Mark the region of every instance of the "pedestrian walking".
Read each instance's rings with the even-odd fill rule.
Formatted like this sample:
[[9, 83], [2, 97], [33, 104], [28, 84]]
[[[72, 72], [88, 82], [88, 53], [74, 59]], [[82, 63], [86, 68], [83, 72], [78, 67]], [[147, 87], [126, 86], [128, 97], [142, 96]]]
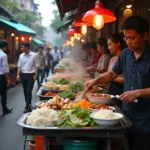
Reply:
[[4, 40], [0, 41], [0, 87], [1, 103], [3, 111], [3, 115], [5, 115], [11, 113], [13, 109], [12, 108], [8, 108], [7, 105], [7, 83], [9, 83], [8, 74], [9, 73], [8, 62], [7, 56], [4, 52], [7, 50], [8, 46], [8, 42]]
[[43, 53], [43, 48], [44, 47], [40, 46], [39, 45], [37, 55], [37, 59], [39, 66], [37, 79], [38, 85], [38, 89], [41, 85], [41, 83], [42, 83], [45, 76], [46, 59], [45, 56]]
[[58, 50], [58, 47], [56, 45], [54, 48], [54, 51], [51, 52], [51, 54], [53, 58], [53, 64], [52, 69], [52, 73], [54, 73], [54, 69], [55, 67], [58, 63], [60, 59], [60, 54]]
[[19, 58], [18, 64], [17, 79], [20, 80], [20, 76], [21, 74], [23, 88], [24, 92], [25, 99], [26, 105], [24, 111], [24, 113], [30, 112], [31, 111], [31, 107], [29, 106], [31, 106], [32, 96], [32, 92], [34, 84], [34, 82], [37, 78], [38, 72], [38, 66], [39, 66], [37, 62], [37, 54], [31, 51], [30, 48], [30, 43], [26, 42], [25, 44], [24, 42], [24, 53], [21, 54]]
[[51, 48], [48, 47], [46, 53], [45, 57], [46, 55], [46, 64], [45, 71], [47, 78], [49, 75], [50, 69], [52, 68], [53, 58], [51, 54], [50, 55]]

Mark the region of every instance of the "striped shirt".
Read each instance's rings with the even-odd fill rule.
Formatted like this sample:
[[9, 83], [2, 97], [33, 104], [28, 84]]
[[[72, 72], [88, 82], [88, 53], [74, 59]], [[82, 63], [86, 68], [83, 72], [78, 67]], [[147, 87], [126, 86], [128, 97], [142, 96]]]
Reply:
[[8, 62], [7, 56], [0, 48], [0, 75], [5, 75], [3, 74], [9, 73]]

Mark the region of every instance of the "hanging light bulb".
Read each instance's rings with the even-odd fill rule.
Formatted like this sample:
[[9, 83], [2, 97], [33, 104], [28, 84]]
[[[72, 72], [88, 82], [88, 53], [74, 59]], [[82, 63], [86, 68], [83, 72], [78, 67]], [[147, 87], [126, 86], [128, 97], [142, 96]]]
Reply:
[[78, 34], [78, 37], [82, 37], [82, 34]]
[[32, 37], [29, 37], [29, 41], [32, 41]]
[[74, 37], [71, 37], [71, 42], [74, 42]]
[[78, 36], [77, 40], [80, 40], [80, 36]]
[[69, 41], [69, 45], [71, 46], [72, 45], [72, 41]]
[[78, 34], [76, 33], [74, 33], [74, 38], [77, 39], [78, 38]]
[[84, 43], [84, 39], [82, 39], [81, 42]]
[[81, 32], [83, 35], [87, 34], [87, 25], [83, 24], [81, 28]]
[[72, 41], [71, 44], [72, 48], [74, 45], [74, 43]]
[[98, 14], [94, 16], [93, 23], [93, 27], [97, 29], [97, 30], [101, 30], [99, 29], [103, 28], [104, 24], [104, 19], [102, 15], [101, 15]]
[[66, 44], [68, 47], [70, 43], [67, 39]]

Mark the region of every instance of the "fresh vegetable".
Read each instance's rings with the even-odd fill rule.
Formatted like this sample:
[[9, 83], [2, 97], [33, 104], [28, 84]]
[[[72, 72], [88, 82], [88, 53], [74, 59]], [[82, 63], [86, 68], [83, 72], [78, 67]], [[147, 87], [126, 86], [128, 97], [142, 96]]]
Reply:
[[54, 83], [63, 85], [70, 84], [70, 81], [64, 78], [63, 78], [59, 80], [55, 80]]
[[70, 90], [65, 91], [61, 92], [60, 91], [59, 96], [65, 98], [75, 99], [76, 94]]
[[55, 93], [51, 92], [47, 92], [43, 95], [46, 96], [51, 96], [52, 97], [58, 95]]
[[81, 82], [76, 82], [78, 83], [70, 84], [69, 89], [73, 91], [82, 91], [84, 88], [84, 84]]
[[64, 69], [66, 67], [62, 64], [57, 64], [55, 68], [56, 69]]
[[94, 122], [92, 118], [90, 118], [90, 112], [87, 110], [83, 108], [79, 107], [76, 107], [71, 110], [62, 110], [59, 116], [59, 120], [58, 118], [56, 125], [59, 127], [87, 127], [91, 126], [90, 127], [94, 126]]
[[76, 103], [76, 106], [79, 106], [83, 108], [88, 109], [90, 107], [91, 103], [85, 99], [83, 99], [79, 101]]

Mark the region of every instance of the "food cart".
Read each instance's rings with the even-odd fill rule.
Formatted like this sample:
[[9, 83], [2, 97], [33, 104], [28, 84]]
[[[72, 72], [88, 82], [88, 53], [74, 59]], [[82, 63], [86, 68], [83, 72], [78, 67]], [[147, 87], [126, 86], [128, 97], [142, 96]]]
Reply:
[[[50, 145], [48, 141], [49, 137], [54, 137], [71, 138], [92, 138], [96, 139], [105, 138], [107, 139], [107, 150], [111, 150], [111, 139], [114, 138], [123, 138], [125, 135], [126, 129], [130, 127], [132, 124], [126, 116], [124, 116], [123, 120], [122, 118], [118, 125], [112, 126], [106, 126], [88, 127], [77, 128], [59, 127], [38, 127], [30, 126], [25, 124], [26, 118], [28, 114], [25, 114], [21, 116], [22, 117], [18, 120], [17, 124], [22, 127], [22, 132], [24, 136], [31, 135], [37, 136], [36, 135], [44, 136], [44, 142], [45, 140], [44, 146], [44, 150], [48, 150], [51, 149]], [[121, 112], [119, 108], [116, 105], [116, 110], [117, 112]]]
[[[107, 141], [107, 150], [111, 150], [111, 140], [114, 138], [123, 138], [125, 135], [127, 127], [128, 129], [132, 124], [128, 118], [122, 113], [118, 106], [111, 103], [110, 105], [113, 105], [114, 109], [112, 111], [116, 110], [115, 111], [115, 112], [121, 114], [123, 117], [119, 120], [117, 124], [113, 125], [102, 125], [86, 126], [86, 125], [82, 127], [58, 126], [57, 125], [51, 126], [35, 126], [27, 124], [27, 119], [30, 114], [30, 113], [25, 114], [21, 116], [19, 120], [17, 122], [18, 125], [22, 127], [22, 132], [25, 137], [29, 135], [36, 136], [43, 136], [44, 138], [44, 150], [47, 150], [52, 149], [52, 138], [50, 137], [58, 137], [62, 139], [69, 139], [76, 138], [74, 139], [87, 138], [91, 138], [95, 140], [106, 139]], [[37, 96], [39, 96], [40, 100], [45, 100], [37, 102], [35, 106], [39, 108], [46, 107], [53, 110], [54, 109], [59, 112], [60, 112], [65, 109], [69, 110], [74, 108], [74, 102], [68, 94], [66, 98], [59, 94], [59, 93], [70, 88], [73, 92], [78, 93], [76, 92], [81, 91], [85, 89], [80, 85], [82, 84], [76, 84], [79, 80], [85, 81], [85, 75], [82, 79], [77, 76], [75, 78], [73, 75], [63, 74], [65, 73], [57, 75], [59, 74], [52, 75], [48, 77], [48, 81], [47, 83], [43, 83], [42, 86], [37, 93]], [[98, 92], [99, 94], [103, 91], [102, 88], [96, 87], [97, 88], [94, 87], [88, 94], [87, 98], [90, 97], [91, 92], [95, 93]], [[64, 102], [64, 106], [60, 106], [59, 104], [66, 100], [66, 99], [70, 102], [71, 106], [67, 107], [63, 107], [65, 106], [65, 102]], [[98, 101], [109, 105], [109, 101], [110, 102], [112, 102], [111, 97], [104, 99], [102, 101]], [[60, 96], [61, 100], [59, 99], [57, 103], [58, 107], [56, 107], [56, 103], [54, 101], [54, 107], [52, 106], [52, 102], [57, 96], [57, 99], [59, 95]], [[92, 103], [92, 100], [89, 98], [87, 103]], [[89, 112], [90, 115], [90, 110], [88, 106], [86, 106], [86, 108]], [[73, 84], [75, 84], [76, 85], [74, 87]], [[53, 95], [54, 93], [58, 95]], [[78, 91], [73, 91], [73, 90], [77, 90]], [[69, 101], [68, 98], [69, 98], [71, 99]], [[85, 99], [82, 101], [86, 101]], [[71, 95], [72, 97], [72, 92]]]

